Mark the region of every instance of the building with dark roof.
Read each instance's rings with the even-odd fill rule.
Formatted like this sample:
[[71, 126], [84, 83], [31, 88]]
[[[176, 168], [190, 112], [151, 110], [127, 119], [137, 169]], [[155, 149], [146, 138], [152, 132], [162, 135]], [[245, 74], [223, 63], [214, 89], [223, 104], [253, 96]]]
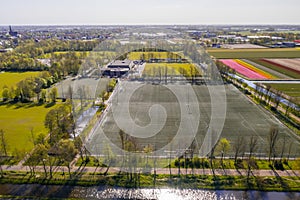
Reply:
[[133, 66], [134, 65], [132, 61], [130, 60], [115, 60], [110, 63], [102, 70], [102, 74], [106, 76], [115, 77], [120, 77], [128, 73], [129, 71]]

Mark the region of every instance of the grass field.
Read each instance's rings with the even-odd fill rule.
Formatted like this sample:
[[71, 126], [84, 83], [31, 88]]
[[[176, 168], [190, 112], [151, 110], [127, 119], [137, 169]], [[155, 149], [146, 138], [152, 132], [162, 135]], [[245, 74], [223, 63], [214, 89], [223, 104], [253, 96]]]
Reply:
[[277, 90], [281, 91], [285, 94], [292, 97], [296, 98], [296, 102], [300, 103], [300, 84], [295, 84], [291, 83], [287, 84], [281, 84], [283, 83], [278, 84], [272, 83], [274, 84], [266, 84], [264, 85], [268, 85]]
[[168, 75], [183, 75], [189, 77], [191, 77], [191, 75], [200, 75], [200, 73], [198, 69], [193, 65], [188, 63], [147, 63], [145, 68], [143, 72], [144, 75], [149, 76], [154, 76], [158, 77], [160, 72], [161, 74], [161, 76]]
[[[246, 156], [249, 151], [249, 141], [252, 136], [257, 138], [258, 142], [253, 155], [257, 157], [262, 157], [264, 158], [268, 156], [268, 138], [270, 129], [273, 125], [278, 126], [279, 132], [278, 139], [275, 145], [277, 156], [283, 149], [285, 157], [288, 155], [289, 147], [291, 147], [291, 152], [290, 156], [300, 156], [300, 144], [299, 140], [288, 128], [283, 125], [270, 113], [259, 107], [253, 103], [243, 94], [232, 85], [226, 85], [227, 106], [223, 101], [221, 105], [226, 107], [226, 115], [224, 127], [221, 133], [221, 137], [229, 139], [232, 148], [237, 142], [238, 137], [244, 138], [245, 150]], [[130, 99], [129, 108], [130, 112], [130, 116], [135, 123], [140, 126], [147, 126], [151, 121], [148, 113], [151, 106], [155, 104], [159, 104], [165, 108], [167, 116], [164, 126], [156, 135], [145, 138], [133, 137], [137, 147], [140, 151], [146, 146], [149, 145], [158, 149], [169, 143], [176, 135], [182, 121], [187, 123], [190, 115], [182, 114], [180, 107], [190, 106], [192, 102], [183, 102], [179, 104], [174, 94], [161, 85], [143, 84], [139, 89], [134, 92]], [[207, 87], [215, 88], [215, 86], [192, 86], [197, 96], [200, 113], [199, 125], [195, 139], [196, 149], [195, 154], [196, 156], [203, 142], [210, 123], [212, 109], [211, 100]], [[104, 131], [105, 137], [116, 146], [121, 147], [120, 130], [119, 125], [115, 122], [115, 117], [123, 114], [123, 110], [113, 111], [110, 109], [103, 122], [100, 128]], [[179, 143], [173, 146], [171, 150], [177, 152], [183, 147], [186, 141], [187, 135], [179, 137]], [[98, 148], [106, 142], [95, 132], [90, 140], [96, 143]], [[179, 90], [181, 94], [189, 95], [187, 85], [179, 85], [175, 84], [167, 87], [173, 87]], [[126, 88], [124, 88], [113, 97], [118, 99], [117, 104], [120, 104], [126, 94]], [[124, 123], [127, 128], [121, 130], [132, 130], [132, 123], [128, 119], [123, 117]], [[193, 126], [187, 126], [182, 129], [185, 130], [186, 134], [193, 130]], [[142, 132], [150, 135], [153, 130], [149, 128]], [[234, 156], [233, 148], [225, 156]], [[133, 82], [126, 85], [129, 87], [141, 83]], [[283, 145], [284, 141], [290, 145]], [[192, 116], [194, 117], [194, 111], [191, 111]], [[220, 151], [215, 153], [220, 156]], [[168, 153], [162, 155], [168, 157]], [[103, 155], [106, 152], [102, 151]], [[163, 121], [159, 119], [158, 122]]]
[[295, 48], [282, 48], [278, 49], [213, 49], [207, 50], [208, 53], [216, 58], [221, 59], [241, 59], [246, 58], [244, 59], [251, 58], [299, 58], [300, 56], [300, 50]]
[[0, 73], [0, 97], [2, 97], [2, 91], [4, 86], [7, 86], [9, 88], [16, 85], [18, 82], [27, 78], [38, 76], [41, 72], [28, 72], [18, 73], [10, 72], [6, 72], [4, 73]]
[[43, 105], [38, 106], [34, 104], [4, 104], [0, 106], [0, 129], [3, 129], [5, 133], [5, 137], [7, 141], [8, 145], [8, 152], [13, 153], [15, 149], [23, 151], [30, 151], [33, 147], [32, 139], [31, 134], [31, 128], [35, 137], [43, 132], [47, 136], [47, 131], [44, 125], [44, 120], [46, 115], [49, 110], [54, 108], [56, 105], [48, 108]]

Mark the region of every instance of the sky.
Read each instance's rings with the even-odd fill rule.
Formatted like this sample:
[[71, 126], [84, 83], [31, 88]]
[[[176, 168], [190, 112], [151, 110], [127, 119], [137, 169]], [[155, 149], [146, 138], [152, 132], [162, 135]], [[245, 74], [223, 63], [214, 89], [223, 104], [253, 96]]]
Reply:
[[79, 25], [140, 24], [300, 24], [300, 0], [204, 0], [107, 0], [16, 0], [10, 1], [1, 1], [0, 24], [5, 25], [11, 24], [14, 25]]

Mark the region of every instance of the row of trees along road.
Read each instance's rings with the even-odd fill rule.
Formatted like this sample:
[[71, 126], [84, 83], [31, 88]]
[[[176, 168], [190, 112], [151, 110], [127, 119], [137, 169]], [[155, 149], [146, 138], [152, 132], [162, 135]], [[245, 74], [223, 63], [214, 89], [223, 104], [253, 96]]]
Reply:
[[[207, 158], [202, 158], [194, 157], [195, 146], [194, 141], [191, 146], [182, 156], [175, 160], [175, 166], [178, 167], [178, 174], [180, 174], [180, 168], [211, 168], [213, 171], [217, 168], [229, 168], [233, 166], [225, 166], [230, 164], [228, 158], [234, 159], [234, 164], [235, 168], [240, 169], [246, 169], [249, 178], [253, 169], [258, 169], [258, 163], [257, 165], [258, 158], [256, 158], [257, 155], [258, 145], [260, 142], [257, 136], [251, 136], [248, 138], [242, 137], [244, 136], [239, 136], [230, 141], [226, 138], [220, 138], [216, 144], [213, 147], [210, 153]], [[268, 160], [270, 168], [283, 169], [283, 163], [287, 164], [290, 158], [292, 148], [293, 144], [288, 138], [279, 134], [279, 130], [276, 125], [272, 125], [269, 130], [269, 132], [264, 142], [266, 142], [265, 153], [266, 151], [266, 156], [259, 159]], [[231, 151], [231, 155], [229, 158], [228, 152]], [[285, 145], [289, 143], [289, 147]]]

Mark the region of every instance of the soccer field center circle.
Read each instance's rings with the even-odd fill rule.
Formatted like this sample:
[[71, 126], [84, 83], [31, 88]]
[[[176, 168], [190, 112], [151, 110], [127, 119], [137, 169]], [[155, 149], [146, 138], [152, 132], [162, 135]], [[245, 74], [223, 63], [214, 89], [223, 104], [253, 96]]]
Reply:
[[[142, 91], [144, 87], [156, 87], [155, 85], [149, 86], [149, 82], [144, 80], [133, 81], [126, 79], [119, 79], [115, 89], [107, 102], [107, 107], [92, 129], [87, 136], [81, 135], [86, 149], [88, 150], [90, 154], [100, 159], [102, 163], [109, 166], [112, 165], [126, 171], [131, 170], [133, 165], [139, 168], [145, 167], [145, 158], [161, 158], [169, 156], [171, 150], [178, 157], [186, 153], [190, 148], [195, 139], [197, 133], [200, 117], [200, 112], [198, 104], [198, 100], [192, 85], [181, 75], [181, 84], [159, 84], [159, 87], [164, 89], [175, 97], [176, 101], [179, 106], [180, 120], [178, 124], [177, 131], [164, 145], [158, 148], [155, 143], [151, 143], [151, 148], [146, 152], [145, 150], [146, 146], [132, 148], [131, 146], [139, 145], [134, 143], [136, 140], [156, 137], [154, 141], [159, 141], [159, 132], [164, 128], [168, 115], [166, 108], [174, 105], [158, 102], [151, 102], [147, 105], [148, 111], [142, 114], [148, 119], [146, 124], [140, 125], [133, 117], [130, 109], [134, 106], [131, 100], [138, 91]], [[205, 83], [209, 92], [211, 104], [211, 116], [205, 137], [201, 144], [201, 148], [195, 154], [201, 157], [207, 156], [218, 140], [222, 130], [225, 121], [226, 109], [226, 98], [225, 89], [220, 75], [214, 63], [204, 49], [200, 48], [188, 39], [182, 38], [183, 43], [180, 47], [185, 49], [179, 49], [178, 45], [170, 43], [165, 39], [161, 40], [153, 39], [147, 40], [146, 44], [141, 42], [130, 42], [125, 45], [120, 42], [125, 39], [121, 38], [102, 42], [96, 47], [95, 52], [107, 52], [111, 51], [108, 44], [114, 43], [116, 51], [114, 56], [110, 55], [103, 55], [98, 58], [104, 67], [111, 61], [129, 52], [138, 51], [143, 48], [154, 49], [159, 49], [168, 52], [173, 52], [175, 48], [177, 52], [183, 52], [183, 57], [205, 74]], [[87, 66], [83, 64], [80, 71], [82, 78], [74, 81], [74, 88], [81, 88], [80, 87], [90, 88], [89, 100], [97, 98], [97, 90], [99, 79], [83, 76], [88, 71]], [[113, 127], [117, 126], [127, 140], [125, 145], [121, 145], [107, 135], [103, 128], [108, 118], [113, 117], [114, 123]], [[164, 30], [168, 34], [174, 34], [178, 38], [178, 33], [169, 30], [143, 29], [133, 29], [127, 35], [134, 35], [138, 37], [142, 35], [158, 33], [162, 35]], [[157, 162], [156, 167], [165, 167], [166, 163]], [[84, 97], [74, 91], [79, 97], [88, 99], [86, 94]], [[121, 137], [120, 132], [116, 132], [117, 137]], [[186, 49], [196, 50], [196, 52], [190, 52]], [[73, 112], [77, 109], [73, 105]]]

